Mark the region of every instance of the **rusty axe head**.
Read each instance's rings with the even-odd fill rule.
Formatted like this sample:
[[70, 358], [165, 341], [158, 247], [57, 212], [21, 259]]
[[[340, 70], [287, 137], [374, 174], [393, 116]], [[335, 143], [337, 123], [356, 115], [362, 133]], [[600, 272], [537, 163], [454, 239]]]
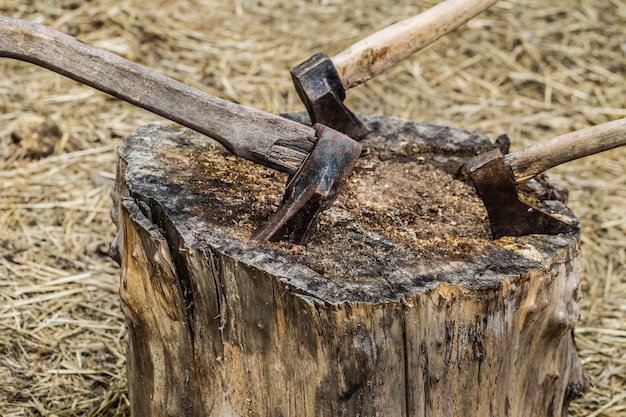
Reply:
[[320, 123], [344, 133], [357, 140], [368, 134], [369, 130], [344, 104], [345, 90], [365, 82], [460, 26], [498, 1], [495, 0], [465, 1], [461, 0], [446, 0], [423, 12], [382, 29], [359, 41], [332, 58], [322, 53], [316, 54], [291, 70], [291, 74], [296, 88], [307, 109], [313, 123]]
[[299, 96], [305, 105], [313, 123], [325, 125], [344, 133], [350, 137], [358, 140], [367, 135], [370, 131], [344, 104], [345, 90], [340, 76], [331, 58], [326, 54], [318, 53], [295, 67], [290, 72]]
[[362, 145], [349, 137], [323, 125], [314, 125], [318, 140], [307, 158], [287, 185], [285, 194], [279, 208], [270, 220], [252, 239], [260, 241], [286, 241], [298, 244], [304, 244], [308, 241], [318, 216], [334, 202], [339, 192], [355, 165], [361, 153]]
[[571, 225], [562, 221], [542, 210], [531, 206], [523, 202], [519, 199], [513, 176], [507, 168], [503, 155], [498, 147], [471, 160], [466, 166], [466, 170], [475, 186], [477, 193], [482, 200], [488, 213], [494, 240], [504, 236], [521, 236], [531, 234], [559, 234], [569, 230]]
[[623, 118], [551, 138], [510, 154], [503, 156], [500, 150], [496, 149], [475, 158], [467, 164], [466, 169], [486, 207], [489, 214], [494, 239], [505, 235], [518, 236], [529, 234], [556, 234], [573, 230], [574, 224], [569, 224], [560, 220], [546, 212], [519, 201], [515, 184], [523, 182], [546, 170], [566, 162], [622, 146], [626, 145], [626, 118]]

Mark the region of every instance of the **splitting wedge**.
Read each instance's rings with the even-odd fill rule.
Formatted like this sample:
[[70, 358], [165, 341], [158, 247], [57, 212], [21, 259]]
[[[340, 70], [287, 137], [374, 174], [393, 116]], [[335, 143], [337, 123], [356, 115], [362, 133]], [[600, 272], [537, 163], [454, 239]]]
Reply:
[[[280, 207], [277, 213], [283, 213], [271, 219], [272, 233], [266, 227], [257, 240], [278, 240], [283, 237], [294, 243], [305, 243], [302, 239], [308, 238], [317, 214], [331, 204], [359, 156], [362, 146], [344, 134], [321, 126], [309, 127], [273, 114], [220, 99], [83, 42], [73, 37], [36, 23], [0, 16], [0, 57], [8, 57], [38, 65], [102, 91], [213, 138], [235, 155], [294, 176], [288, 189], [307, 189], [305, 193], [286, 195], [283, 204], [288, 204], [291, 210], [283, 211]], [[293, 222], [291, 217], [298, 217], [304, 205], [310, 220]], [[290, 233], [276, 235], [284, 224], [289, 224]]]
[[551, 168], [566, 162], [618, 147], [626, 144], [626, 118], [610, 122], [562, 135], [533, 145], [513, 153], [505, 155], [498, 148], [473, 158], [466, 166], [466, 170], [487, 210], [494, 239], [506, 236], [521, 236], [531, 234], [557, 234], [569, 231], [572, 226], [545, 211], [527, 204], [519, 199], [516, 186]]

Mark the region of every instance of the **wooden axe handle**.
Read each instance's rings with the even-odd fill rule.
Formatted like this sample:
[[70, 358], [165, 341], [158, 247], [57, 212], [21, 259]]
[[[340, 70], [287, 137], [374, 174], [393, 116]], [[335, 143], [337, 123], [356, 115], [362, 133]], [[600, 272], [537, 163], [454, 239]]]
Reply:
[[379, 31], [360, 41], [332, 58], [346, 90], [364, 82], [383, 72], [387, 69], [465, 23], [497, 2], [497, 0], [446, 0], [420, 14], [397, 23]]
[[36, 23], [0, 16], [0, 57], [9, 57], [39, 65], [181, 124], [217, 140], [235, 155], [293, 175], [305, 159], [316, 141], [315, 132], [312, 128], [266, 112], [220, 99], [160, 74], [152, 71], [65, 34]]
[[626, 117], [617, 120], [555, 137], [546, 141], [540, 142], [518, 151], [504, 156], [504, 161], [517, 184], [524, 183], [538, 174], [563, 163], [621, 146], [626, 145]]

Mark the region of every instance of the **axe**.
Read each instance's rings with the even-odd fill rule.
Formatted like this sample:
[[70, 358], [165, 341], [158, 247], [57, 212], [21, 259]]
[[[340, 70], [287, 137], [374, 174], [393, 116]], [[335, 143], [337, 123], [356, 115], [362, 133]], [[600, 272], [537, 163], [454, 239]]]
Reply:
[[331, 58], [323, 53], [316, 54], [292, 69], [291, 74], [296, 89], [308, 112], [312, 122], [327, 125], [357, 140], [368, 134], [370, 130], [344, 105], [345, 91], [372, 78], [448, 33], [452, 31], [497, 2], [497, 0], [445, 0], [425, 12], [392, 25], [371, 35]]
[[281, 206], [269, 223], [254, 237], [258, 240], [286, 240], [295, 243], [305, 243], [319, 214], [333, 202], [360, 155], [362, 146], [347, 136], [329, 128], [318, 124], [312, 128], [267, 112], [220, 99], [95, 47], [70, 36], [36, 23], [0, 16], [0, 57], [8, 57], [36, 64], [157, 114], [215, 139], [235, 155], [286, 173], [292, 176]]
[[547, 212], [521, 201], [518, 197], [516, 186], [551, 168], [566, 162], [621, 146], [626, 145], [626, 118], [610, 122], [555, 137], [544, 142], [540, 142], [511, 154], [503, 155], [498, 148], [473, 158], [466, 166], [466, 170], [487, 210], [494, 240], [503, 236], [521, 236], [531, 234], [558, 234], [571, 230], [571, 225], [553, 216]]

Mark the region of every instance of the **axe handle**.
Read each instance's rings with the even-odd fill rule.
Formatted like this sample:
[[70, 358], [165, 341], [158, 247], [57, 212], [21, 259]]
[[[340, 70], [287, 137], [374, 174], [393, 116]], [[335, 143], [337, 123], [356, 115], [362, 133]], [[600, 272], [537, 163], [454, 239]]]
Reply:
[[332, 58], [346, 90], [364, 82], [383, 72], [387, 69], [465, 23], [497, 2], [497, 0], [447, 0], [418, 15], [399, 22], [379, 31], [360, 41]]
[[626, 117], [617, 120], [555, 137], [546, 141], [540, 142], [518, 151], [504, 156], [504, 161], [517, 184], [524, 183], [538, 174], [563, 163], [621, 146], [626, 145]]
[[9, 57], [36, 64], [174, 121], [217, 140], [234, 154], [252, 161], [293, 175], [303, 162], [315, 143], [315, 132], [312, 128], [260, 110], [223, 100], [152, 71], [65, 34], [36, 23], [0, 16], [0, 57]]

